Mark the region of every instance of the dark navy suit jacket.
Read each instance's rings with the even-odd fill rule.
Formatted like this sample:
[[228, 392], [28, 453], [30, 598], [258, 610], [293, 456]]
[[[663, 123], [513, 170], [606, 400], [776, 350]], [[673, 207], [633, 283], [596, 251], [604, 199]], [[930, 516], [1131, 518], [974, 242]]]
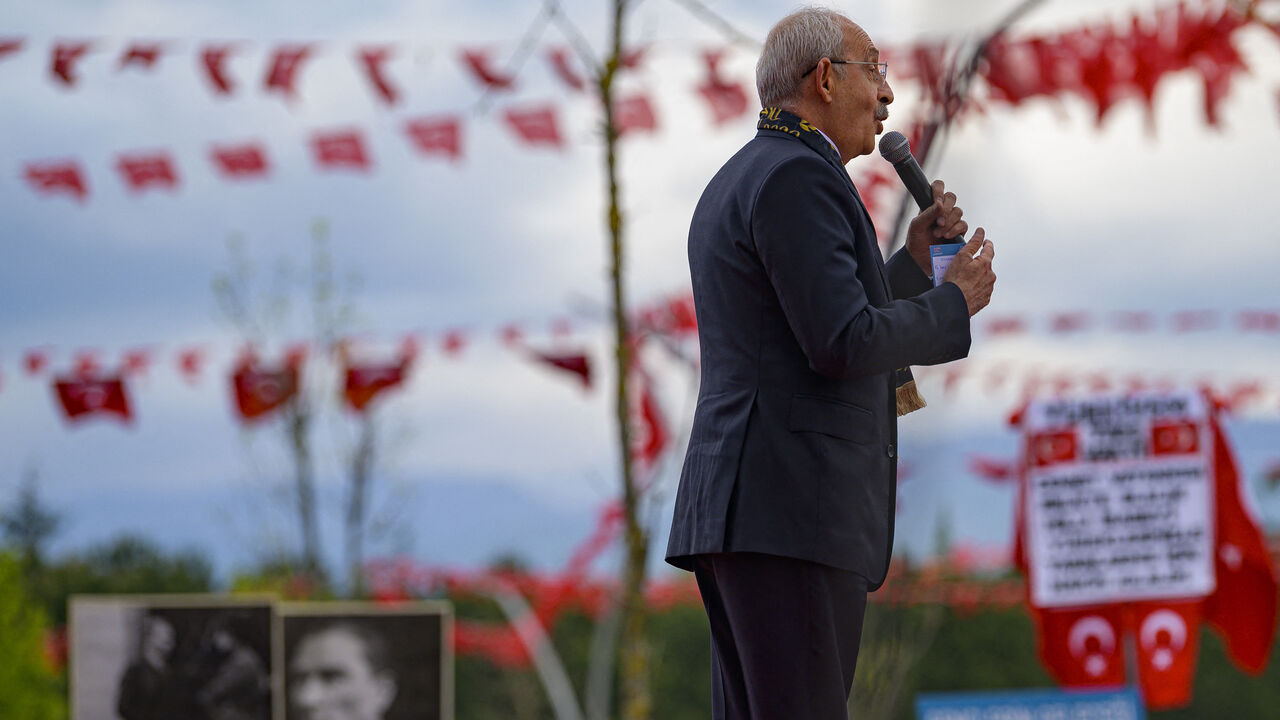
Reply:
[[763, 129], [714, 176], [698, 203], [691, 225], [688, 250], [701, 347], [701, 384], [667, 550], [667, 562], [691, 570], [694, 555], [730, 551], [759, 552], [813, 561], [860, 573], [874, 590], [883, 582], [891, 550], [896, 496], [896, 402], [892, 371], [905, 366], [938, 364], [967, 356], [970, 340], [969, 314], [961, 290], [950, 282], [936, 288], [904, 249], [883, 263], [871, 222], [853, 184], [834, 152], [826, 157], [785, 132]]

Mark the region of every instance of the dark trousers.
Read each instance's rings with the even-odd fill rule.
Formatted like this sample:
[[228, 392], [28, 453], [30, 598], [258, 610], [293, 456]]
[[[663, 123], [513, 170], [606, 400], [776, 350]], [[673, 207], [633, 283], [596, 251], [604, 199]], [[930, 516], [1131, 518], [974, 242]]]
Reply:
[[856, 573], [806, 561], [756, 553], [724, 553], [698, 556], [694, 572], [711, 626], [713, 720], [848, 720], [847, 704], [854, 676], [867, 596], [867, 581]]

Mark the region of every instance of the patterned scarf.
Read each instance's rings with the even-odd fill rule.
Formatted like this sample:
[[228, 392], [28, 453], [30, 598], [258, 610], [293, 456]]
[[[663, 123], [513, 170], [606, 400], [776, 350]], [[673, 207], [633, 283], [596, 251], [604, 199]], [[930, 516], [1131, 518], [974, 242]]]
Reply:
[[[766, 107], [760, 111], [757, 129], [778, 131], [796, 138], [812, 149], [837, 169], [855, 196], [861, 201], [836, 149], [819, 131], [805, 120], [782, 108]], [[894, 371], [894, 382], [896, 397], [897, 415], [901, 416], [922, 408], [926, 405], [916, 386], [910, 367], [903, 367]]]

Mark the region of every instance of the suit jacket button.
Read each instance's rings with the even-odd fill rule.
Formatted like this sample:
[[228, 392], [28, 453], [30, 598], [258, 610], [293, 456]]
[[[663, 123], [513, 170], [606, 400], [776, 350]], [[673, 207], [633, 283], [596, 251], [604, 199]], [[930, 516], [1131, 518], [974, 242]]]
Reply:
[[887, 456], [890, 458], [895, 458], [896, 454], [896, 448], [894, 444], [888, 444], [886, 450]]

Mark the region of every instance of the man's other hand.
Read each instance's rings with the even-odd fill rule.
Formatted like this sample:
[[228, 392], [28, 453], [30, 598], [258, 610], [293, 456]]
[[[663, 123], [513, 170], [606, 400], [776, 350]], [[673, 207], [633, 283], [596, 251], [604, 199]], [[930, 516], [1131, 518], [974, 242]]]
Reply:
[[955, 193], [945, 191], [945, 186], [942, 180], [935, 180], [931, 185], [934, 200], [933, 204], [918, 214], [909, 224], [906, 241], [907, 248], [912, 257], [927, 275], [932, 273], [929, 246], [934, 242], [944, 239], [964, 236], [968, 229], [967, 223], [962, 219], [963, 211], [956, 203], [957, 198]]
[[994, 256], [994, 244], [985, 238], [985, 230], [979, 226], [972, 237], [953, 259], [943, 279], [946, 282], [953, 282], [962, 290], [971, 317], [990, 303], [996, 276], [992, 269], [992, 263]]

